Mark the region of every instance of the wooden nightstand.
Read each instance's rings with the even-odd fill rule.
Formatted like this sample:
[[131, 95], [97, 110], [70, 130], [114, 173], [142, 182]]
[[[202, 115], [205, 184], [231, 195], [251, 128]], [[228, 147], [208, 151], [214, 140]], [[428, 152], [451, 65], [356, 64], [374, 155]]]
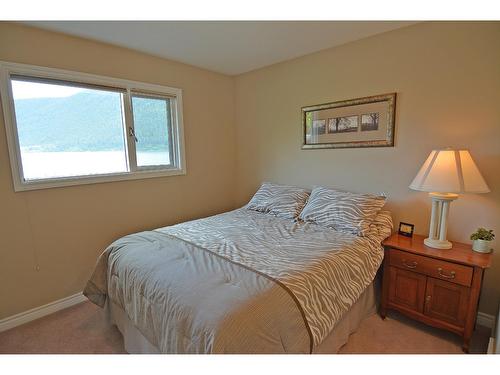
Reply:
[[415, 235], [411, 238], [394, 234], [383, 242], [385, 249], [382, 295], [380, 314], [384, 320], [388, 309], [396, 310], [412, 318], [432, 326], [449, 330], [463, 337], [462, 349], [468, 353], [470, 339], [475, 325], [478, 303], [484, 270], [490, 267], [492, 258], [491, 254], [482, 254], [472, 251], [471, 245], [453, 242], [453, 249], [443, 250], [426, 247], [423, 242], [424, 236]]

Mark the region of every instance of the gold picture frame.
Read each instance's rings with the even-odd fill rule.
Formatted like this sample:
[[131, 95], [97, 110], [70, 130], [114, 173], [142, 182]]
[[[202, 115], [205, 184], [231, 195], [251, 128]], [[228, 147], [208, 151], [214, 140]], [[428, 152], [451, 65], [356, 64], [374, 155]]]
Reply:
[[390, 93], [373, 96], [302, 107], [302, 149], [350, 148], [367, 147], [394, 147], [396, 93]]

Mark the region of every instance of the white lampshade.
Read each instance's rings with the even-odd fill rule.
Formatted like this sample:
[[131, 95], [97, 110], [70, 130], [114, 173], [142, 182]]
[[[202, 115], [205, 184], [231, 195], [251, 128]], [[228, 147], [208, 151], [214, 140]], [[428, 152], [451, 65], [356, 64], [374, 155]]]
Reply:
[[421, 168], [409, 187], [414, 190], [430, 192], [447, 193], [488, 193], [490, 190], [478, 169], [468, 150], [459, 150], [446, 149], [442, 150], [433, 150]]

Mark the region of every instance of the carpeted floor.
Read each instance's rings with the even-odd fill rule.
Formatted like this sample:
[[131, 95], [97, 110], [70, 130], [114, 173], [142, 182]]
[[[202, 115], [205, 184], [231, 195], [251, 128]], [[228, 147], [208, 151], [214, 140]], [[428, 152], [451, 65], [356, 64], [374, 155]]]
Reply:
[[63, 354], [121, 353], [125, 353], [121, 334], [116, 328], [105, 323], [103, 310], [88, 301], [82, 303], [4, 332], [0, 333], [0, 353], [26, 353]]
[[[453, 333], [431, 327], [405, 317], [395, 312], [390, 312], [386, 320], [382, 320], [379, 315], [375, 314], [364, 320], [356, 332], [350, 336], [348, 343], [343, 346], [339, 353], [346, 354], [464, 354], [461, 348], [462, 342], [461, 338]], [[477, 354], [485, 354], [487, 350], [491, 329], [477, 325], [472, 338], [470, 346], [470, 353]]]
[[[104, 314], [102, 310], [89, 302], [85, 302], [51, 315], [4, 332], [0, 333], [0, 353], [124, 353], [122, 336], [118, 330], [105, 324]], [[345, 354], [412, 353], [462, 353], [460, 338], [450, 333], [435, 329], [416, 322], [394, 313], [384, 321], [377, 315], [372, 315], [363, 322], [356, 333], [351, 336], [348, 343], [341, 348], [340, 353]], [[472, 353], [486, 353], [489, 334], [489, 329], [478, 326], [473, 337], [471, 349]]]

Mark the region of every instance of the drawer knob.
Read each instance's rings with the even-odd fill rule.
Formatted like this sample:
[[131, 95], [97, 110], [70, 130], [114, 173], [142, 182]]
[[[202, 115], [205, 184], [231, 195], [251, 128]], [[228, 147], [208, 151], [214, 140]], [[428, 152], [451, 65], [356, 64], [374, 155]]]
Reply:
[[413, 269], [417, 267], [418, 263], [414, 261], [410, 262], [407, 262], [404, 258], [402, 261], [403, 265], [407, 267], [408, 268]]
[[449, 275], [443, 273], [443, 269], [442, 268], [438, 268], [438, 272], [439, 276], [449, 279], [454, 279], [455, 277], [455, 271], [451, 271]]

